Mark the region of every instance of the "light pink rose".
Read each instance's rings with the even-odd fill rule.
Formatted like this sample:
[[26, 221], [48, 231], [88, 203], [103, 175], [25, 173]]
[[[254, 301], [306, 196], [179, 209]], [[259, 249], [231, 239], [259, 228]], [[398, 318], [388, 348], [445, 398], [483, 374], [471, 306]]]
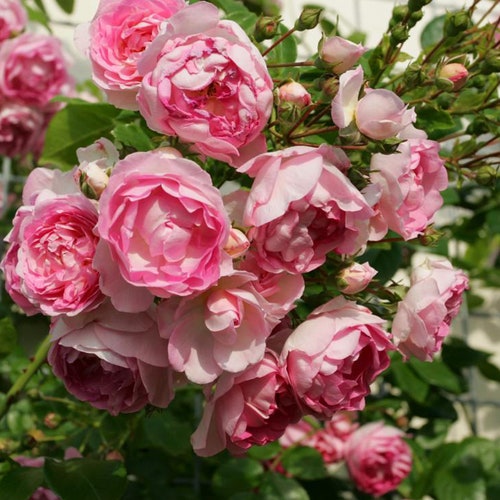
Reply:
[[348, 439], [345, 451], [345, 457], [348, 470], [358, 489], [366, 493], [379, 497], [390, 491], [395, 490], [411, 471], [412, 463], [412, 452], [407, 443], [403, 440], [404, 434], [401, 430], [393, 427], [385, 426], [383, 422], [374, 422], [362, 426]]
[[169, 19], [165, 26], [165, 34], [159, 36], [148, 48], [138, 66], [140, 73], [144, 76], [138, 96], [139, 109], [151, 129], [163, 134], [178, 136], [184, 142], [192, 143], [193, 151], [233, 164], [242, 164], [242, 158], [267, 150], [261, 133], [271, 113], [273, 97], [272, 91], [273, 85], [264, 60], [257, 49], [239, 25], [232, 21], [220, 21], [218, 8], [206, 2], [199, 2], [184, 9]]
[[353, 262], [355, 263], [341, 271], [340, 278], [346, 285], [340, 289], [345, 294], [355, 294], [361, 292], [366, 288], [378, 271], [371, 267], [368, 262], [362, 263]]
[[371, 384], [379, 374], [389, 366], [388, 350], [394, 349], [388, 335], [383, 329], [384, 321], [371, 313], [368, 309], [341, 297], [337, 297], [312, 312], [305, 321], [298, 326], [286, 341], [280, 357], [284, 372], [293, 388], [304, 412], [322, 419], [331, 419], [335, 412], [342, 410], [350, 411], [363, 409], [365, 396], [369, 394]]
[[439, 78], [445, 78], [449, 80], [453, 83], [453, 88], [452, 90], [456, 91], [463, 87], [467, 80], [469, 75], [468, 71], [464, 65], [460, 63], [449, 63], [442, 66], [438, 74]]
[[253, 445], [264, 445], [279, 438], [289, 424], [300, 419], [300, 412], [288, 387], [280, 372], [275, 354], [268, 350], [262, 360], [245, 371], [237, 374], [225, 373], [218, 379], [215, 391], [208, 399], [201, 421], [191, 440], [195, 453], [201, 456], [211, 456], [227, 448], [231, 453], [240, 454]]
[[410, 288], [402, 301], [398, 303], [398, 309], [393, 321], [392, 332], [395, 344], [406, 359], [413, 356], [423, 361], [431, 361], [434, 354], [440, 350], [444, 339], [449, 333], [452, 319], [458, 314], [462, 302], [464, 290], [468, 288], [468, 279], [463, 271], [454, 269], [446, 259], [427, 261], [412, 272]]
[[331, 65], [334, 72], [339, 75], [350, 69], [366, 51], [367, 49], [360, 44], [356, 44], [339, 36], [331, 36], [321, 41], [319, 53], [321, 60]]
[[72, 317], [61, 317], [54, 320], [51, 327], [52, 344], [48, 356], [48, 360], [56, 376], [62, 379], [68, 391], [80, 400], [85, 401], [97, 408], [107, 410], [113, 415], [138, 411], [148, 404], [165, 408], [173, 398], [173, 383], [172, 372], [168, 363], [167, 342], [159, 336], [154, 309], [140, 313], [130, 314], [116, 311], [110, 303], [106, 302], [92, 312]]
[[416, 114], [413, 108], [409, 108], [396, 94], [389, 90], [385, 89], [365, 89], [366, 95], [359, 100], [356, 109], [356, 124], [361, 133], [372, 139], [382, 140], [394, 137], [406, 127], [412, 124], [416, 119]]
[[41, 152], [44, 140], [46, 124], [46, 117], [42, 111], [32, 107], [14, 103], [1, 103], [1, 95], [0, 97], [0, 156], [5, 156], [13, 158], [23, 158], [31, 153], [37, 158]]
[[281, 103], [289, 103], [293, 104], [299, 108], [302, 108], [311, 104], [311, 96], [304, 86], [299, 83], [295, 81], [289, 81], [279, 87], [278, 92], [278, 98]]
[[81, 194], [72, 194], [58, 195], [48, 190], [39, 193], [33, 205], [22, 206], [17, 212], [13, 222], [13, 229], [5, 239], [10, 245], [1, 265], [6, 281], [6, 289], [16, 303], [28, 314], [40, 312], [50, 316], [55, 316], [63, 314], [74, 315], [96, 307], [104, 298], [98, 286], [99, 275], [92, 265], [98, 237], [93, 232], [97, 219], [97, 212], [95, 206]]
[[68, 93], [71, 89], [72, 81], [67, 68], [67, 63], [64, 57], [60, 40], [55, 37], [43, 34], [26, 33], [0, 44], [0, 100], [35, 106], [44, 106], [56, 95]]
[[196, 296], [182, 298], [179, 302], [168, 299], [158, 306], [160, 334], [169, 340], [169, 359], [174, 369], [185, 374], [188, 379], [195, 383], [204, 384], [212, 382], [224, 371], [237, 373], [262, 360], [266, 346], [265, 342], [276, 322], [273, 318], [266, 315], [269, 305], [255, 290], [253, 286], [254, 276], [249, 273], [238, 271], [232, 275], [221, 278], [215, 286]]
[[26, 27], [27, 21], [27, 14], [20, 0], [0, 0], [0, 43], [10, 38], [19, 34]]
[[[231, 258], [222, 250], [228, 238], [230, 226], [219, 191], [213, 186], [210, 176], [191, 160], [180, 158], [168, 152], [158, 150], [134, 153], [116, 163], [106, 188], [101, 196], [98, 229], [100, 236], [108, 244], [112, 257], [117, 263], [124, 279], [134, 286], [146, 288], [150, 293], [163, 297], [174, 295], [189, 295], [195, 291], [204, 290], [217, 281], [221, 273], [221, 267], [225, 260]], [[96, 267], [100, 269], [101, 265], [97, 260]]]
[[348, 127], [355, 118], [356, 109], [359, 99], [359, 94], [363, 85], [364, 75], [362, 67], [358, 66], [356, 69], [347, 71], [340, 76], [339, 81], [339, 87], [337, 93], [332, 101], [331, 108], [331, 117], [335, 125], [342, 129]]
[[349, 160], [341, 150], [324, 145], [318, 148], [299, 146], [260, 155], [243, 165], [239, 170], [255, 178], [245, 207], [244, 224], [253, 227], [248, 234], [252, 242], [258, 265], [267, 271], [275, 272], [306, 273], [325, 263], [326, 253], [331, 252], [353, 255], [366, 243], [368, 236], [368, 220], [374, 214], [365, 199], [344, 173], [349, 166]]
[[120, 108], [138, 110], [136, 99], [137, 92], [142, 79], [137, 70], [137, 62], [145, 50], [158, 34], [162, 23], [178, 11], [186, 7], [186, 2], [182, 0], [142, 0], [138, 2], [134, 0], [100, 0], [99, 7], [93, 19], [90, 23], [78, 27], [75, 36], [76, 43], [90, 58], [92, 65], [92, 74], [94, 82], [106, 93], [109, 102]]
[[411, 139], [400, 144], [396, 153], [389, 155], [378, 153], [372, 155], [370, 181], [381, 189], [381, 196], [379, 202], [374, 206], [376, 213], [375, 219], [378, 229], [372, 232], [371, 239], [377, 240], [385, 236], [387, 229], [391, 229], [402, 236], [406, 240], [412, 239], [423, 233], [426, 227], [431, 223], [436, 212], [442, 206], [443, 200], [440, 192], [448, 186], [447, 172], [444, 166], [444, 160], [439, 157], [439, 146], [437, 142], [425, 139]]

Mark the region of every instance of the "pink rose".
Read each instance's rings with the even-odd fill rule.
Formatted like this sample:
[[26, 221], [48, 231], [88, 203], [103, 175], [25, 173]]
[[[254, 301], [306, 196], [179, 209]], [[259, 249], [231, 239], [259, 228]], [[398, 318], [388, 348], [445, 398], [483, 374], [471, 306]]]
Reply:
[[439, 78], [443, 78], [447, 79], [451, 81], [453, 85], [453, 89], [452, 90], [456, 91], [463, 87], [467, 80], [469, 75], [468, 71], [464, 65], [460, 63], [449, 63], [442, 66], [438, 74]]
[[281, 362], [286, 376], [293, 388], [304, 412], [322, 419], [330, 419], [338, 410], [361, 410], [364, 406], [364, 399], [370, 390], [370, 385], [380, 373], [389, 366], [388, 350], [394, 349], [388, 335], [382, 328], [384, 321], [371, 313], [368, 309], [341, 297], [337, 297], [312, 312], [304, 322], [297, 327], [286, 341], [281, 354]]
[[462, 301], [464, 291], [468, 288], [468, 280], [465, 274], [460, 270], [455, 270], [447, 260], [428, 261], [413, 270], [410, 287], [407, 294], [402, 301], [398, 303], [398, 309], [393, 321], [392, 332], [396, 346], [406, 359], [413, 356], [423, 361], [431, 361], [434, 354], [440, 350], [444, 338], [449, 334], [451, 321], [458, 314]]
[[62, 314], [74, 315], [96, 307], [104, 298], [99, 288], [99, 273], [93, 268], [92, 263], [98, 238], [93, 232], [97, 219], [97, 211], [90, 201], [80, 194], [68, 194], [58, 195], [51, 191], [46, 190], [37, 195], [33, 205], [22, 206], [15, 215], [13, 228], [5, 240], [11, 244], [1, 264], [6, 280], [6, 289], [16, 303], [28, 314], [40, 312], [53, 317]]
[[416, 118], [416, 114], [413, 108], [408, 109], [407, 105], [393, 92], [385, 89], [365, 89], [365, 95], [359, 100], [359, 94], [362, 88], [364, 76], [362, 68], [358, 67], [354, 70], [350, 70], [341, 75], [339, 79], [339, 90], [332, 101], [331, 112], [332, 121], [341, 129], [346, 128], [354, 120], [359, 131], [371, 139], [382, 140], [394, 137], [411, 127]]
[[97, 408], [107, 410], [113, 415], [138, 411], [148, 404], [165, 408], [173, 398], [172, 372], [169, 366], [167, 352], [167, 341], [159, 337], [154, 310], [131, 314], [116, 311], [109, 303], [105, 302], [97, 309], [91, 312], [73, 317], [61, 317], [54, 320], [51, 327], [52, 344], [48, 356], [48, 360], [56, 376], [62, 379], [68, 391], [80, 400], [85, 401]]
[[343, 172], [349, 167], [349, 160], [341, 150], [322, 145], [318, 148], [299, 146], [257, 156], [242, 166], [239, 170], [255, 178], [245, 207], [244, 222], [246, 226], [254, 226], [249, 233], [258, 264], [261, 268], [274, 273], [286, 270], [291, 273], [305, 273], [323, 265], [328, 252], [353, 255], [366, 243], [368, 236], [368, 221], [373, 212], [364, 198]]
[[340, 280], [345, 283], [345, 286], [341, 288], [342, 293], [347, 294], [355, 294], [361, 292], [366, 288], [378, 271], [371, 267], [368, 262], [362, 263], [354, 262], [352, 265], [342, 270], [340, 276]]
[[348, 470], [358, 489], [366, 493], [379, 497], [390, 491], [395, 490], [411, 471], [412, 463], [412, 456], [411, 449], [403, 439], [404, 433], [399, 429], [387, 426], [380, 422], [374, 422], [362, 426], [352, 434], [347, 443], [345, 451], [345, 457]]
[[178, 136], [184, 142], [192, 143], [194, 151], [232, 164], [241, 163], [248, 153], [253, 155], [265, 150], [265, 141], [261, 133], [271, 113], [273, 97], [272, 91], [273, 85], [263, 58], [238, 24], [232, 21], [220, 21], [218, 8], [206, 2], [198, 2], [179, 12], [166, 23], [165, 34], [161, 35], [151, 44], [138, 65], [140, 73], [144, 76], [138, 96], [139, 109], [151, 129], [163, 134]]
[[13, 158], [24, 158], [30, 153], [37, 157], [40, 155], [43, 145], [46, 125], [46, 118], [43, 112], [37, 109], [21, 104], [0, 102], [0, 156], [5, 156]]
[[379, 187], [381, 191], [381, 196], [378, 204], [374, 207], [377, 213], [375, 218], [378, 229], [371, 235], [372, 239], [379, 239], [385, 236], [388, 228], [399, 234], [406, 240], [412, 239], [423, 233], [426, 227], [432, 222], [434, 215], [441, 206], [443, 202], [440, 192], [448, 186], [448, 179], [443, 160], [439, 156], [439, 146], [437, 142], [425, 139], [411, 139], [400, 144], [396, 153], [389, 155], [377, 153], [372, 156], [370, 168], [371, 172], [370, 176], [371, 182]]
[[280, 374], [276, 356], [269, 350], [259, 363], [238, 374], [225, 373], [218, 379], [215, 391], [208, 399], [201, 421], [191, 440], [195, 453], [201, 456], [211, 456], [227, 448], [231, 453], [240, 454], [253, 445], [264, 445], [279, 438], [290, 423], [298, 420], [300, 413], [288, 386]]
[[17, 35], [22, 31], [23, 31], [27, 23], [27, 14], [20, 0], [0, 0], [0, 43], [12, 37]]
[[253, 288], [254, 276], [249, 273], [238, 271], [232, 275], [221, 278], [215, 286], [196, 296], [182, 298], [179, 302], [167, 299], [158, 307], [160, 330], [160, 334], [169, 340], [169, 358], [173, 368], [180, 372], [184, 372], [187, 378], [193, 382], [203, 384], [212, 382], [224, 371], [235, 373], [245, 370], [248, 366], [259, 362], [263, 357], [266, 345], [266, 340], [277, 321], [266, 315], [269, 305]]
[[298, 108], [302, 108], [311, 104], [311, 96], [304, 86], [299, 83], [295, 81], [289, 81], [279, 87], [278, 92], [278, 98], [281, 103], [290, 103], [298, 107]]
[[338, 36], [331, 36], [321, 41], [319, 53], [321, 60], [332, 66], [332, 69], [335, 73], [340, 75], [351, 68], [367, 50], [361, 44], [357, 44]]
[[[153, 294], [162, 297], [173, 295], [189, 295], [195, 291], [204, 290], [217, 281], [221, 273], [221, 264], [230, 257], [222, 251], [229, 235], [229, 223], [219, 191], [213, 186], [210, 176], [194, 162], [161, 150], [134, 153], [117, 162], [110, 177], [108, 185], [101, 196], [98, 229], [100, 236], [108, 245], [112, 257], [117, 263], [121, 274], [126, 281], [138, 287], [143, 287]], [[96, 266], [99, 270], [103, 266], [96, 260]]]
[[44, 106], [55, 96], [69, 92], [72, 81], [67, 69], [67, 65], [62, 51], [61, 42], [53, 36], [42, 34], [26, 33], [0, 44], [0, 100], [12, 101], [27, 105]]
[[76, 33], [76, 41], [80, 48], [87, 53], [90, 58], [92, 65], [93, 80], [107, 95], [109, 102], [121, 108], [138, 110], [136, 100], [137, 92], [142, 79], [137, 70], [137, 62], [145, 50], [158, 34], [162, 23], [178, 11], [186, 7], [186, 2], [182, 0], [142, 0], [138, 2], [134, 0], [100, 0], [99, 6], [95, 16], [90, 23], [78, 27]]

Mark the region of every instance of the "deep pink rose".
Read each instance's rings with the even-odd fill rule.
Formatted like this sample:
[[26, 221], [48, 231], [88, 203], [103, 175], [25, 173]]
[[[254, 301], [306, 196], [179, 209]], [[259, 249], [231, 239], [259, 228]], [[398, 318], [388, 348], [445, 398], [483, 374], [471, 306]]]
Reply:
[[160, 330], [160, 334], [169, 340], [169, 358], [173, 368], [180, 372], [184, 372], [187, 378], [193, 382], [203, 384], [212, 382], [225, 370], [233, 373], [245, 370], [249, 366], [262, 360], [266, 346], [265, 342], [276, 322], [274, 318], [267, 315], [270, 306], [253, 287], [254, 276], [249, 273], [238, 271], [232, 275], [221, 278], [215, 286], [196, 296], [182, 298], [179, 303], [168, 299], [158, 306]]
[[80, 194], [68, 194], [58, 195], [48, 189], [38, 194], [33, 205], [24, 205], [17, 211], [13, 224], [13, 229], [5, 239], [10, 245], [1, 265], [6, 281], [6, 289], [16, 303], [28, 314], [40, 312], [53, 317], [62, 314], [74, 315], [96, 307], [104, 298], [98, 286], [99, 275], [92, 265], [98, 237], [93, 232], [97, 219], [97, 211], [90, 201]]
[[38, 157], [42, 149], [45, 135], [46, 121], [46, 117], [42, 111], [32, 107], [21, 104], [11, 103], [1, 103], [1, 95], [0, 98], [0, 156], [5, 156], [13, 158], [23, 158], [30, 153]]
[[411, 471], [412, 463], [412, 455], [411, 450], [407, 443], [403, 440], [404, 434], [401, 430], [393, 427], [385, 426], [383, 422], [374, 422], [362, 426], [349, 437], [345, 450], [345, 458], [349, 473], [359, 490], [378, 497], [390, 491], [395, 490]]
[[332, 36], [326, 38], [320, 42], [320, 46], [319, 55], [321, 60], [332, 66], [333, 72], [340, 75], [351, 68], [366, 51], [367, 49], [360, 44], [356, 44], [339, 36]]
[[373, 213], [364, 197], [349, 180], [344, 172], [349, 166], [349, 160], [342, 151], [328, 146], [315, 147], [297, 146], [274, 152], [262, 154], [244, 164], [239, 170], [255, 178], [245, 207], [244, 224], [253, 227], [249, 233], [259, 267], [271, 272], [305, 273], [319, 267], [325, 262], [326, 254], [332, 251], [343, 254], [354, 254], [366, 243], [368, 236], [368, 221]]
[[373, 154], [370, 166], [371, 172], [370, 176], [371, 182], [380, 188], [380, 199], [374, 208], [376, 212], [375, 218], [377, 229], [372, 233], [371, 238], [376, 240], [385, 236], [388, 228], [403, 236], [405, 240], [412, 239], [423, 233], [426, 227], [431, 223], [436, 212], [442, 206], [443, 200], [440, 192], [448, 186], [447, 172], [444, 166], [444, 160], [439, 157], [439, 146], [437, 142], [425, 139], [411, 139], [399, 145], [397, 153], [389, 155], [379, 153]]
[[300, 418], [300, 411], [296, 405], [288, 387], [280, 372], [275, 354], [268, 350], [262, 360], [257, 364], [238, 374], [225, 373], [218, 379], [215, 391], [208, 399], [201, 421], [191, 440], [195, 453], [201, 456], [211, 456], [227, 448], [231, 453], [240, 454], [253, 445], [263, 445], [276, 440], [282, 435], [288, 425]]
[[[189, 295], [195, 291], [204, 290], [217, 281], [221, 273], [221, 264], [230, 257], [222, 250], [228, 238], [230, 226], [219, 191], [213, 186], [209, 174], [192, 161], [161, 150], [134, 153], [116, 163], [106, 188], [101, 196], [98, 229], [100, 236], [108, 244], [112, 257], [117, 263], [124, 279], [133, 285], [146, 288], [153, 294], [163, 297], [174, 295]], [[96, 260], [96, 266], [100, 269], [100, 263]]]
[[131, 314], [116, 311], [110, 303], [106, 302], [92, 312], [72, 317], [61, 317], [54, 320], [50, 331], [53, 341], [48, 356], [48, 360], [56, 376], [62, 379], [68, 391], [80, 400], [85, 401], [97, 408], [107, 410], [113, 415], [138, 411], [148, 404], [165, 408], [173, 398], [172, 372], [168, 364], [167, 341], [159, 336], [154, 310]]
[[398, 303], [398, 309], [393, 321], [392, 332], [396, 346], [406, 359], [413, 356], [423, 361], [431, 361], [434, 354], [440, 350], [444, 338], [449, 334], [451, 321], [458, 314], [462, 301], [464, 291], [468, 288], [468, 279], [463, 271], [454, 269], [448, 260], [442, 259], [433, 261], [427, 261], [412, 272], [410, 288], [402, 301]]
[[169, 19], [165, 26], [165, 34], [159, 36], [146, 51], [138, 66], [140, 72], [144, 77], [138, 96], [139, 109], [151, 129], [164, 134], [177, 136], [184, 142], [192, 143], [195, 151], [231, 164], [241, 163], [249, 152], [253, 155], [265, 150], [265, 141], [261, 133], [271, 113], [273, 97], [272, 90], [273, 85], [263, 58], [238, 24], [232, 21], [220, 21], [218, 8], [206, 2], [199, 2], [184, 9]]
[[69, 92], [72, 82], [62, 50], [61, 42], [55, 37], [43, 34], [26, 33], [0, 44], [0, 100], [10, 101], [35, 106], [45, 106], [54, 96]]
[[286, 341], [281, 354], [281, 360], [284, 371], [293, 388], [304, 412], [322, 419], [330, 419], [338, 410], [361, 410], [364, 406], [364, 397], [369, 394], [371, 384], [379, 374], [389, 366], [388, 350], [394, 349], [389, 339], [389, 335], [382, 329], [384, 321], [371, 313], [368, 309], [341, 297], [337, 297], [312, 312], [305, 321], [298, 326]]
[[25, 27], [27, 23], [27, 14], [20, 0], [0, 0], [0, 43], [10, 38], [19, 34]]
[[142, 79], [137, 70], [137, 62], [145, 50], [158, 34], [162, 23], [176, 12], [186, 7], [186, 2], [182, 0], [142, 0], [138, 2], [134, 0], [100, 0], [99, 7], [91, 23], [77, 27], [76, 40], [78, 46], [91, 57], [93, 80], [107, 95], [109, 102], [120, 108], [131, 109], [138, 109], [136, 98], [137, 92]]

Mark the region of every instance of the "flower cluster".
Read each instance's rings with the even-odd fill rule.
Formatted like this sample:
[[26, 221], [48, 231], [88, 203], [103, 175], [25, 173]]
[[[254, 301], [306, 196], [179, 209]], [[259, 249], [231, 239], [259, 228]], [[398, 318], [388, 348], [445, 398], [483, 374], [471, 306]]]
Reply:
[[[202, 384], [206, 398], [203, 417], [191, 440], [196, 453], [205, 457], [227, 449], [236, 454], [276, 440], [305, 414], [332, 422], [341, 412], [363, 410], [372, 383], [389, 365], [394, 351], [428, 361], [439, 349], [460, 306], [468, 278], [445, 260], [431, 261], [414, 271], [407, 295], [379, 315], [385, 304], [377, 294], [376, 270], [362, 260], [366, 248], [393, 233], [405, 242], [423, 235], [443, 202], [440, 192], [447, 187], [447, 175], [438, 144], [414, 126], [417, 114], [392, 91], [366, 87], [363, 71], [357, 62], [366, 49], [336, 37], [323, 40], [319, 57], [337, 83], [328, 120], [334, 139], [317, 144], [292, 140], [293, 127], [274, 142], [276, 114], [314, 113], [315, 103], [301, 83], [274, 85], [265, 56], [272, 47], [260, 50], [236, 22], [222, 19], [216, 6], [203, 1], [189, 5], [180, 0], [157, 1], [103, 0], [92, 22], [78, 30], [77, 39], [91, 60], [94, 80], [115, 106], [136, 112], [159, 138], [156, 149], [131, 152], [105, 138], [77, 151], [79, 163], [71, 173], [39, 167], [29, 175], [1, 265], [10, 296], [28, 314], [42, 313], [52, 318], [49, 363], [74, 396], [110, 413], [135, 412], [147, 405], [167, 407], [178, 384]], [[377, 441], [373, 448], [347, 459], [365, 490], [377, 494], [394, 487], [410, 466], [406, 458], [383, 486], [369, 482], [373, 449], [385, 451], [384, 440], [401, 437], [367, 425], [358, 441]], [[355, 136], [360, 143], [392, 146], [392, 151], [375, 150], [362, 173], [356, 169], [342, 138]], [[51, 97], [67, 79], [53, 57], [42, 59], [60, 79], [38, 82], [35, 105]], [[322, 303], [308, 303], [310, 286], [320, 283], [323, 290]], [[234, 182], [215, 182], [214, 165]], [[15, 86], [24, 99], [35, 98], [26, 85]], [[4, 95], [14, 75], [0, 81]], [[330, 283], [322, 283], [321, 272], [328, 267]], [[409, 455], [404, 445], [393, 452]], [[15, 63], [21, 74], [27, 63]]]
[[0, 155], [10, 157], [23, 158], [30, 153], [36, 158], [40, 155], [44, 142], [45, 131], [52, 117], [60, 108], [60, 104], [50, 101], [57, 95], [69, 93], [72, 87], [72, 79], [67, 71], [68, 64], [64, 56], [60, 40], [51, 35], [24, 32], [27, 22], [27, 14], [20, 0], [0, 0]]

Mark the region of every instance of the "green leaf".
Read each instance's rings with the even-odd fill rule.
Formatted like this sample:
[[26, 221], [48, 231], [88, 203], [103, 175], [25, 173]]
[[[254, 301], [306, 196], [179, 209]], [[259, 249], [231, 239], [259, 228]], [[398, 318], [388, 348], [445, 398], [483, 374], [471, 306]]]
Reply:
[[478, 365], [487, 361], [491, 354], [486, 352], [471, 348], [461, 339], [454, 337], [450, 337], [447, 342], [443, 344], [442, 353], [442, 357], [445, 363], [449, 366], [456, 369], [461, 369]]
[[148, 151], [154, 148], [153, 144], [146, 132], [140, 125], [139, 120], [137, 120], [131, 123], [119, 123], [112, 132], [114, 137], [121, 143], [126, 146], [129, 146], [138, 151]]
[[429, 390], [429, 385], [419, 377], [415, 373], [407, 363], [399, 360], [394, 360], [391, 364], [391, 370], [393, 373], [397, 384], [400, 389], [409, 395], [419, 403], [425, 403]]
[[13, 351], [17, 344], [17, 333], [15, 328], [10, 317], [5, 317], [0, 320], [0, 357], [7, 355]]
[[143, 419], [143, 426], [145, 441], [154, 447], [162, 449], [172, 455], [179, 455], [190, 450], [190, 436], [193, 430], [189, 424], [185, 421], [181, 421], [172, 414], [168, 412], [163, 412], [154, 414]]
[[43, 484], [43, 471], [41, 468], [31, 467], [16, 467], [3, 476], [0, 482], [0, 498], [11, 500], [27, 500], [31, 497], [35, 490]]
[[263, 446], [253, 446], [247, 451], [247, 455], [252, 458], [259, 460], [268, 460], [276, 456], [281, 450], [281, 446], [278, 441], [275, 441]]
[[126, 473], [122, 463], [115, 461], [102, 461], [90, 459], [76, 459], [61, 461], [46, 459], [44, 466], [44, 470], [46, 481], [52, 490], [58, 494], [64, 500], [119, 500], [126, 488]]
[[72, 14], [73, 13], [75, 0], [56, 0], [56, 1], [59, 6], [64, 12], [68, 14]]
[[434, 17], [423, 29], [420, 36], [420, 44], [423, 49], [428, 49], [433, 46], [440, 41], [443, 36], [443, 30], [445, 18], [447, 16], [443, 15], [442, 16]]
[[274, 472], [267, 472], [264, 477], [259, 490], [261, 500], [309, 500], [309, 496], [304, 488], [295, 480]]
[[256, 460], [244, 457], [242, 458], [231, 458], [217, 469], [212, 480], [212, 484], [218, 498], [226, 498], [235, 493], [251, 491], [257, 486], [264, 471], [263, 466]]
[[415, 126], [426, 131], [431, 139], [439, 139], [439, 138], [456, 131], [461, 130], [462, 126], [457, 122], [454, 121], [450, 113], [440, 110], [438, 110], [430, 106], [425, 106], [417, 109], [417, 118]]
[[492, 363], [487, 361], [484, 361], [477, 366], [482, 376], [488, 379], [493, 381], [500, 382], [500, 370], [497, 366]]
[[225, 18], [237, 22], [245, 31], [250, 37], [253, 33], [257, 19], [257, 15], [249, 10], [247, 8], [241, 1], [233, 0], [211, 0], [213, 4], [220, 8], [226, 13]]
[[459, 377], [445, 365], [442, 361], [436, 360], [429, 362], [420, 361], [416, 359], [411, 359], [409, 362], [414, 371], [420, 376], [420, 378], [429, 384], [439, 387], [455, 394], [459, 394], [463, 393], [465, 389], [464, 385]]
[[89, 103], [84, 101], [72, 100], [66, 104], [64, 108], [56, 114], [49, 124], [44, 147], [40, 160], [40, 164], [53, 164], [64, 170], [68, 170], [77, 164], [76, 150], [80, 147], [84, 147], [89, 145], [99, 138], [109, 136], [114, 126], [114, 119], [121, 111], [112, 105], [101, 103]]
[[326, 470], [321, 453], [314, 448], [302, 446], [291, 448], [289, 448], [283, 457], [282, 462], [283, 467], [293, 476], [299, 479], [319, 479], [326, 476]]
[[396, 243], [397, 244], [391, 244], [389, 249], [373, 248], [369, 248], [359, 259], [360, 263], [367, 262], [378, 271], [376, 277], [380, 284], [384, 284], [391, 279], [402, 264], [402, 246]]

